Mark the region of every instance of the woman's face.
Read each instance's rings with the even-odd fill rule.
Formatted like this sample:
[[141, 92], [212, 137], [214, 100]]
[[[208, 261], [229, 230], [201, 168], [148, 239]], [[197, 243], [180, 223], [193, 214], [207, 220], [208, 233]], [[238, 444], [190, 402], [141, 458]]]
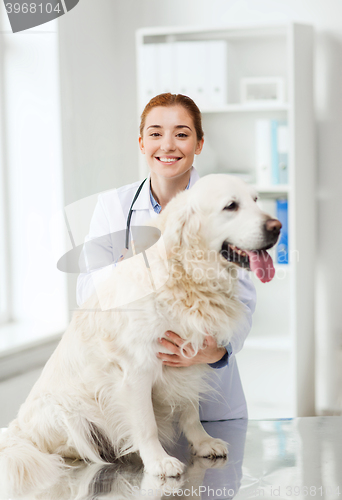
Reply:
[[152, 109], [147, 116], [143, 132], [143, 137], [139, 137], [139, 143], [142, 153], [146, 155], [147, 162], [152, 172], [166, 178], [174, 178], [182, 175], [189, 170], [192, 166], [195, 154], [199, 154], [203, 146], [203, 138], [198, 142], [196, 132], [192, 118], [184, 107], [180, 105], [165, 107], [159, 106]]

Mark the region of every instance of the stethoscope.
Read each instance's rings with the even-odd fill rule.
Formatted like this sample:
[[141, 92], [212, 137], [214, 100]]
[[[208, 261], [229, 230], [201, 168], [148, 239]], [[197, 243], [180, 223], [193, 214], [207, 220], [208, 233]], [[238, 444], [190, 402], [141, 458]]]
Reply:
[[146, 177], [139, 186], [136, 192], [130, 207], [127, 219], [126, 228], [126, 242], [125, 247], [128, 251], [129, 247], [129, 241], [130, 225], [133, 209], [134, 204], [137, 199], [144, 184], [147, 179]]

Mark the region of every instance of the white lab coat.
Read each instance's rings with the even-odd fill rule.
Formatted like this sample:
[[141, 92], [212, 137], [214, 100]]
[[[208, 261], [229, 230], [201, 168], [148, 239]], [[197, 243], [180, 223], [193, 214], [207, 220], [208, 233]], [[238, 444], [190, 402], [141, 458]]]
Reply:
[[[212, 377], [211, 383], [213, 390], [211, 394], [206, 395], [200, 406], [200, 417], [202, 421], [212, 421], [243, 418], [248, 418], [247, 407], [238, 370], [235, 354], [240, 351], [250, 330], [256, 301], [256, 294], [254, 286], [247, 272], [240, 270], [239, 274], [240, 292], [239, 297], [244, 306], [245, 314], [231, 340], [232, 353], [224, 366], [216, 369]], [[120, 231], [125, 229], [127, 217], [132, 201], [141, 181], [120, 188], [104, 192], [99, 195], [98, 201], [91, 221], [90, 228], [86, 241]], [[143, 225], [147, 220], [159, 216], [154, 212], [150, 199], [150, 174], [134, 205], [131, 221], [131, 226]], [[92, 272], [79, 274], [77, 285], [77, 302], [80, 306], [95, 290], [92, 279]], [[110, 238], [105, 238], [102, 250], [108, 262], [113, 261], [111, 242]], [[193, 166], [191, 170], [189, 189], [200, 178]]]

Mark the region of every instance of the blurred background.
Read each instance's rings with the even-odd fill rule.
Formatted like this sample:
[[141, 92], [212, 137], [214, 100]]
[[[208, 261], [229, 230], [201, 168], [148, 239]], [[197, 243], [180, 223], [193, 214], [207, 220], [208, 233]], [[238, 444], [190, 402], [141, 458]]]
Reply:
[[[75, 8], [57, 20], [16, 34], [12, 33], [3, 3], [0, 7], [0, 393], [1, 402], [0, 426], [6, 426], [14, 417], [66, 327], [76, 305], [75, 290], [77, 276], [57, 271], [56, 262], [70, 246], [62, 209], [88, 197], [96, 202], [96, 193], [134, 182], [145, 176], [138, 146], [139, 115], [151, 92], [158, 93], [148, 79], [157, 66], [164, 73], [167, 66], [158, 54], [156, 45], [225, 40], [222, 64], [217, 63], [218, 85], [223, 85], [223, 100], [201, 105], [206, 144], [197, 168], [202, 175], [211, 171], [229, 171], [258, 184], [258, 147], [254, 131], [274, 123], [287, 125], [288, 179], [276, 185], [261, 186], [261, 200], [269, 210], [279, 210], [279, 200], [289, 201], [288, 214], [290, 250], [300, 249], [300, 260], [277, 265], [277, 278], [268, 289], [258, 289], [258, 303], [253, 329], [244, 348], [237, 357], [251, 418], [275, 418], [342, 413], [342, 343], [341, 270], [339, 264], [342, 246], [339, 216], [342, 211], [342, 133], [342, 3], [338, 0], [164, 0], [81, 0]], [[255, 103], [248, 93], [254, 84], [267, 84], [267, 77], [276, 87], [274, 102]], [[155, 68], [144, 48], [154, 46]], [[182, 67], [176, 50], [172, 64]], [[191, 71], [199, 78], [195, 64]], [[170, 91], [179, 91], [175, 82]]]

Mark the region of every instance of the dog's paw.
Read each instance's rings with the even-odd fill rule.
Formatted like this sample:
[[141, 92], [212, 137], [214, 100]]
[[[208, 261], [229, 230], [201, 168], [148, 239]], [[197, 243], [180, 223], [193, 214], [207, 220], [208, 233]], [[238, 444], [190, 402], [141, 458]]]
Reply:
[[143, 490], [147, 491], [151, 490], [156, 491], [160, 490], [163, 494], [176, 491], [180, 489], [183, 485], [185, 480], [184, 475], [175, 477], [168, 477], [154, 476], [145, 472], [140, 486], [140, 490], [143, 491]]
[[226, 466], [228, 462], [228, 455], [222, 457], [218, 456], [214, 458], [210, 457], [203, 457], [195, 455], [192, 455], [190, 462], [187, 470], [192, 472], [196, 470], [198, 474], [200, 471], [204, 471], [208, 469], [217, 469], [222, 468]]
[[165, 477], [177, 477], [184, 473], [185, 465], [177, 459], [173, 457], [165, 457], [154, 461], [148, 464], [146, 464], [145, 468], [146, 472], [154, 476]]
[[211, 438], [207, 438], [192, 445], [192, 451], [196, 456], [201, 457], [213, 459], [214, 458], [222, 457], [224, 458], [228, 456], [228, 450], [227, 445], [224, 441], [220, 439]]

